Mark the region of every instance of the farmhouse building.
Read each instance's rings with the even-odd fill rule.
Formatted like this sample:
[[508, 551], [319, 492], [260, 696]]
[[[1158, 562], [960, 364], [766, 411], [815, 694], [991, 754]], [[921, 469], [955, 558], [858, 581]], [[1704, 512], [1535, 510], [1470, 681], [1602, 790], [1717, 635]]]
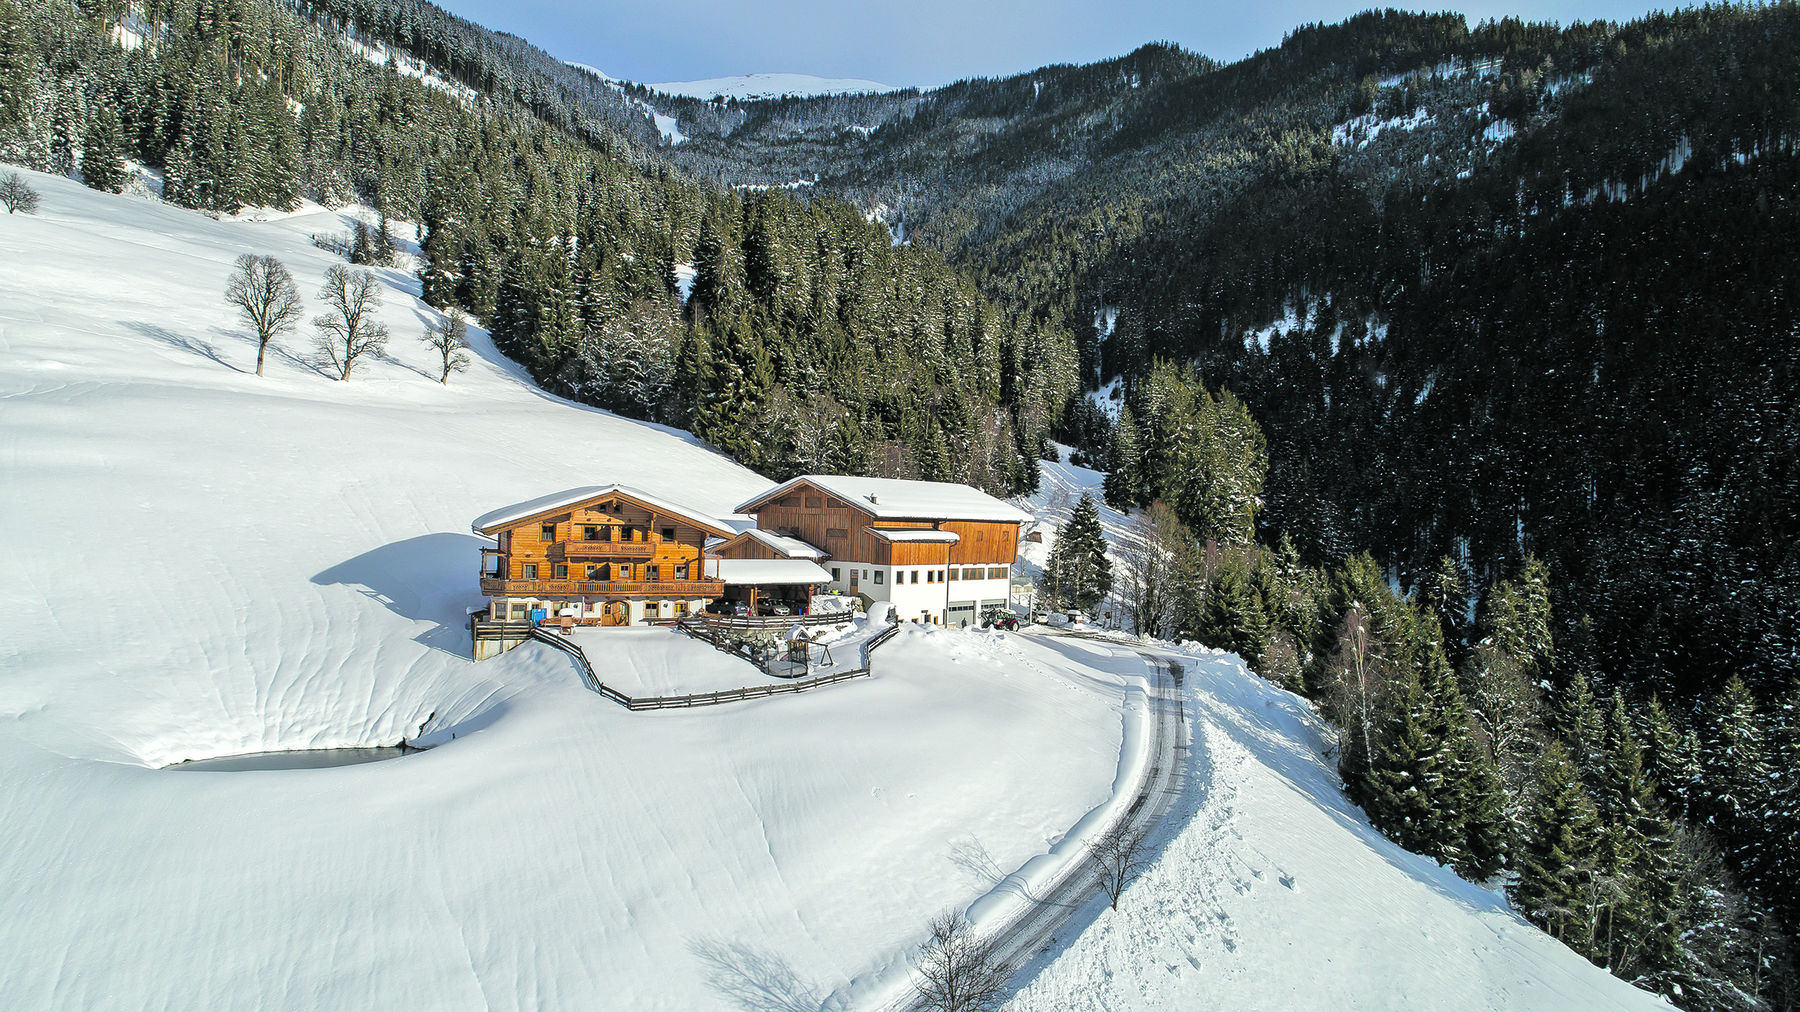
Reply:
[[735, 555], [765, 558], [801, 558], [806, 551], [817, 552], [830, 574], [829, 586], [840, 592], [892, 603], [898, 619], [975, 625], [985, 609], [1009, 603], [1010, 567], [1015, 563], [1020, 525], [1030, 519], [1023, 511], [969, 486], [951, 483], [828, 475], [805, 475], [787, 481], [738, 506], [736, 512], [755, 516], [757, 529], [728, 543]]
[[900, 620], [973, 625], [986, 608], [1005, 606], [1024, 512], [967, 485], [809, 474], [779, 485], [737, 507], [741, 530], [701, 510], [623, 485], [587, 486], [558, 492], [493, 511], [475, 520], [471, 530], [496, 544], [482, 549], [480, 587], [489, 609], [473, 621], [478, 658], [502, 650], [525, 635], [523, 623], [548, 619], [588, 625], [630, 625], [675, 621], [722, 599], [744, 605], [747, 612], [805, 610], [823, 588], [858, 598], [865, 605], [888, 600]]
[[708, 540], [732, 537], [735, 532], [704, 512], [617, 484], [574, 488], [496, 510], [477, 519], [471, 527], [476, 534], [497, 540], [497, 547], [482, 549], [481, 589], [493, 621], [526, 621], [534, 612], [601, 625], [637, 624], [653, 619], [675, 619], [723, 595], [725, 582], [709, 569]]

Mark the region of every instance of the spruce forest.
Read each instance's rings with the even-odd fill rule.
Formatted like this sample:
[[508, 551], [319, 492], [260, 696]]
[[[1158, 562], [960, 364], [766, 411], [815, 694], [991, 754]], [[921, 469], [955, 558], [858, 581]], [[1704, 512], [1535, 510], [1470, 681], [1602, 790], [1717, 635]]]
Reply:
[[[1337, 726], [1343, 783], [1385, 834], [1475, 880], [1504, 886], [1518, 911], [1597, 964], [1686, 1008], [1780, 1009], [1800, 1001], [1800, 277], [1800, 5], [1710, 6], [1628, 22], [1550, 25], [1383, 11], [1296, 29], [1278, 46], [1226, 65], [1159, 42], [1106, 62], [882, 94], [707, 102], [609, 81], [418, 0], [0, 0], [0, 162], [71, 175], [100, 190], [137, 189], [203, 213], [361, 203], [378, 222], [344, 242], [351, 260], [377, 262], [410, 241], [426, 301], [465, 312], [548, 391], [693, 433], [773, 480], [822, 471], [967, 482], [1003, 496], [1030, 492], [1057, 442], [1106, 475], [1105, 504], [1131, 518], [1109, 560], [1096, 502], [1083, 501], [1044, 578], [1048, 595], [1085, 610], [1111, 599], [1141, 633], [1235, 649], [1263, 676], [1305, 695]], [[665, 137], [651, 113], [676, 117], [686, 140]]]

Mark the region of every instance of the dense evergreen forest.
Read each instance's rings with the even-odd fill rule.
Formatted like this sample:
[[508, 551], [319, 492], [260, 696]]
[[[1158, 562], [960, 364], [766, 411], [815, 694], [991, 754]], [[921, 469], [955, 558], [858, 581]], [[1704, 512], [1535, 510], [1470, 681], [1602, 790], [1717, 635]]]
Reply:
[[[704, 102], [608, 81], [419, 0], [0, 0], [0, 159], [216, 214], [318, 201], [415, 224], [424, 298], [471, 314], [549, 390], [633, 416], [686, 427], [773, 479], [820, 470], [968, 481], [1003, 495], [1030, 490], [1051, 436], [1106, 472], [1107, 503], [1136, 513], [1137, 538], [1109, 565], [1090, 502], [1050, 589], [1087, 608], [1110, 591], [1144, 632], [1231, 647], [1338, 724], [1345, 786], [1390, 836], [1475, 878], [1505, 883], [1518, 909], [1589, 958], [1687, 1008], [1793, 1008], [1800, 839], [1800, 322], [1796, 320], [1800, 101], [1800, 6], [1710, 7], [1623, 24], [1552, 26], [1384, 11], [1296, 30], [1279, 46], [1228, 66], [1162, 43], [1104, 62], [896, 94]], [[686, 143], [666, 143], [651, 112], [677, 115]]]
[[[974, 273], [992, 298], [1080, 335], [1082, 387], [1115, 393], [1072, 401], [1058, 434], [1108, 475], [1111, 505], [1151, 509], [1150, 541], [1168, 549], [1125, 568], [1164, 577], [1160, 593], [1127, 579], [1138, 625], [1236, 647], [1264, 673], [1310, 693], [1345, 731], [1344, 779], [1380, 826], [1478, 877], [1503, 862], [1520, 908], [1599, 963], [1697, 1008], [1791, 1004], [1796, 854], [1794, 688], [1800, 668], [1800, 464], [1795, 204], [1800, 128], [1800, 7], [1779, 5], [1696, 9], [1625, 24], [1528, 25], [1386, 11], [1295, 31], [1278, 47], [1226, 67], [1162, 44], [1104, 63], [959, 83], [921, 96], [785, 99], [670, 153], [693, 172], [846, 195]], [[1257, 549], [1225, 505], [1252, 498]], [[1262, 469], [1233, 457], [1260, 440], [1268, 449]], [[1574, 845], [1589, 832], [1607, 836], [1604, 855]], [[1483, 836], [1498, 812], [1504, 840]], [[1563, 745], [1537, 765], [1543, 740]]]

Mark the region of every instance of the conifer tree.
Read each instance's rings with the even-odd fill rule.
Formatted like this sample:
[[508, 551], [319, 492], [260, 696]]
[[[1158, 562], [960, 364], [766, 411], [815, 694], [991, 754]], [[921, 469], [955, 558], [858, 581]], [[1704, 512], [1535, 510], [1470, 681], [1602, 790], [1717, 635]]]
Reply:
[[1601, 827], [1599, 867], [1608, 887], [1606, 909], [1595, 944], [1606, 965], [1628, 977], [1649, 967], [1672, 965], [1680, 931], [1677, 921], [1679, 900], [1673, 890], [1673, 871], [1669, 852], [1674, 834], [1642, 766], [1642, 753], [1631, 727], [1622, 694], [1615, 690], [1604, 720], [1604, 740], [1592, 795]]
[[1455, 822], [1456, 812], [1446, 779], [1454, 758], [1442, 736], [1436, 715], [1414, 672], [1407, 671], [1390, 690], [1389, 706], [1392, 712], [1374, 758], [1366, 808], [1378, 826], [1403, 847], [1447, 864], [1461, 844]]
[[1652, 695], [1647, 703], [1633, 712], [1635, 734], [1643, 746], [1645, 772], [1655, 786], [1658, 795], [1675, 815], [1685, 815], [1688, 807], [1688, 791], [1698, 774], [1696, 751], [1690, 734], [1685, 734], [1678, 729], [1656, 695]]
[[1465, 566], [1448, 554], [1444, 554], [1425, 582], [1422, 591], [1423, 604], [1436, 620], [1448, 654], [1453, 664], [1460, 661], [1468, 624], [1466, 617], [1470, 599], [1469, 581]]
[[1770, 852], [1765, 863], [1766, 893], [1780, 902], [1791, 925], [1800, 920], [1800, 681], [1796, 681], [1773, 705], [1767, 723], [1768, 755], [1771, 778], [1765, 835]]
[[1098, 506], [1090, 493], [1084, 492], [1072, 512], [1070, 521], [1061, 528], [1054, 550], [1062, 552], [1063, 571], [1060, 575], [1061, 590], [1065, 599], [1074, 607], [1083, 611], [1090, 611], [1111, 592], [1112, 584], [1111, 562], [1098, 511]]
[[93, 189], [117, 193], [123, 188], [126, 178], [118, 118], [109, 102], [99, 100], [92, 109], [84, 133], [81, 169], [83, 183]]
[[1507, 891], [1517, 909], [1535, 924], [1584, 955], [1590, 951], [1592, 928], [1587, 899], [1596, 870], [1595, 839], [1598, 818], [1575, 766], [1559, 741], [1547, 744], [1534, 772], [1513, 862], [1516, 878]]
[[1561, 736], [1571, 755], [1590, 787], [1596, 783], [1603, 740], [1602, 717], [1585, 672], [1578, 668], [1569, 674], [1566, 683], [1552, 702], [1553, 729]]
[[1138, 428], [1128, 405], [1121, 408], [1119, 419], [1113, 426], [1107, 463], [1108, 471], [1104, 481], [1104, 496], [1106, 504], [1118, 512], [1125, 513], [1144, 504], [1143, 485], [1140, 477], [1141, 451]]
[[1465, 732], [1456, 742], [1457, 761], [1465, 772], [1461, 811], [1464, 837], [1460, 855], [1455, 867], [1457, 872], [1471, 881], [1486, 881], [1507, 866], [1510, 847], [1511, 829], [1507, 816], [1508, 796], [1491, 757], [1478, 744], [1472, 733]]
[[1268, 622], [1255, 590], [1244, 572], [1244, 561], [1240, 553], [1231, 553], [1222, 560], [1208, 590], [1197, 631], [1202, 641], [1210, 645], [1237, 653], [1253, 666], [1259, 664], [1268, 639]]
[[1697, 813], [1712, 829], [1729, 859], [1749, 872], [1746, 885], [1758, 886], [1758, 871], [1765, 855], [1760, 847], [1769, 798], [1770, 775], [1764, 731], [1754, 698], [1744, 680], [1734, 675], [1710, 701], [1701, 721]]

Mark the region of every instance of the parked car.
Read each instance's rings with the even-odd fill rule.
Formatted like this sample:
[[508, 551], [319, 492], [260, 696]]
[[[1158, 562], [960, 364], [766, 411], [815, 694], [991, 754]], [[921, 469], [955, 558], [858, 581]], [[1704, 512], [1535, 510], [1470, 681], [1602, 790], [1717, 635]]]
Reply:
[[990, 607], [983, 615], [981, 623], [984, 628], [1003, 629], [1009, 631], [1014, 631], [1018, 628], [1019, 622], [1017, 616], [1009, 610], [1002, 607]]
[[792, 614], [792, 609], [787, 603], [777, 601], [775, 602], [764, 602], [760, 604], [759, 609], [763, 615], [778, 616], [787, 616]]

